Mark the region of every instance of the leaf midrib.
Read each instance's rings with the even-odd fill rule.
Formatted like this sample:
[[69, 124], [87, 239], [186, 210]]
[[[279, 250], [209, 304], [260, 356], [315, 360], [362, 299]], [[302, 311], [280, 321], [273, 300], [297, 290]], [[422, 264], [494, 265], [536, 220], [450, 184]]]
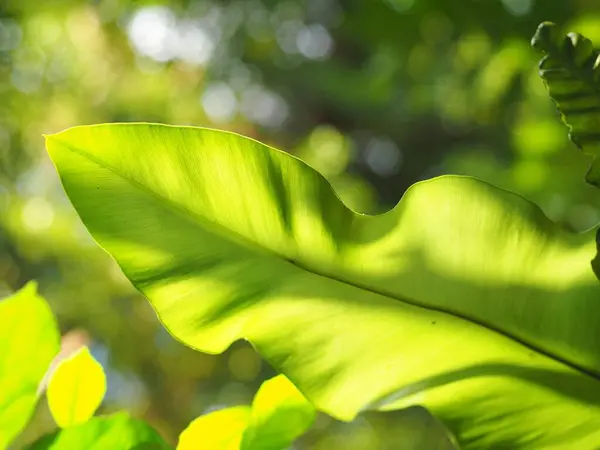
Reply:
[[[304, 271], [336, 281], [373, 294], [385, 297], [431, 311], [447, 314], [462, 319], [512, 340], [539, 354], [549, 358], [568, 367], [584, 376], [600, 381], [600, 374], [565, 359], [504, 331], [493, 325], [487, 324], [457, 312], [434, 306], [428, 305], [413, 299], [401, 298], [384, 290], [375, 290], [368, 286], [306, 266], [299, 261], [293, 260], [270, 249], [263, 247], [237, 232], [198, 214], [191, 210], [156, 192], [145, 185], [121, 172], [120, 170], [90, 154], [83, 151], [58, 138], [53, 136], [60, 144], [82, 157], [87, 159], [111, 172], [177, 213], [184, 216], [185, 220], [193, 219], [197, 221], [201, 227], [205, 227], [225, 240], [233, 241], [239, 244], [244, 245], [260, 253], [272, 256], [281, 261], [292, 264]], [[56, 165], [58, 173], [61, 173]]]

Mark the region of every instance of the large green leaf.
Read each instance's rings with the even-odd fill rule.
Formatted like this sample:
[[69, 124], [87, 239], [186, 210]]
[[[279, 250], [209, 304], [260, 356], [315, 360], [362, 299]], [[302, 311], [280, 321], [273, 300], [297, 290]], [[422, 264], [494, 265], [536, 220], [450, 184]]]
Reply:
[[148, 297], [168, 330], [182, 342], [206, 352], [223, 352], [235, 339], [247, 338], [268, 361], [289, 378], [320, 409], [346, 421], [365, 408], [395, 409], [415, 404], [425, 404], [451, 427], [465, 449], [503, 448], [520, 449], [559, 448], [597, 449], [600, 444], [600, 287], [589, 264], [595, 251], [594, 232], [576, 236], [559, 229], [534, 205], [520, 197], [469, 177], [446, 176], [414, 185], [392, 211], [378, 216], [363, 216], [344, 207], [323, 177], [294, 157], [239, 135], [207, 129], [141, 124], [77, 127], [47, 138], [47, 146], [70, 199], [97, 242], [114, 256], [133, 284]]
[[109, 450], [166, 450], [170, 448], [162, 439], [156, 431], [143, 421], [131, 417], [126, 413], [118, 413], [107, 417], [96, 417], [86, 422], [55, 433], [42, 438], [30, 446], [28, 450]]
[[35, 409], [38, 399], [38, 387], [52, 360], [59, 350], [59, 334], [54, 317], [46, 301], [36, 293], [36, 283], [31, 283], [9, 298], [0, 300], [0, 449], [4, 449], [25, 427]]

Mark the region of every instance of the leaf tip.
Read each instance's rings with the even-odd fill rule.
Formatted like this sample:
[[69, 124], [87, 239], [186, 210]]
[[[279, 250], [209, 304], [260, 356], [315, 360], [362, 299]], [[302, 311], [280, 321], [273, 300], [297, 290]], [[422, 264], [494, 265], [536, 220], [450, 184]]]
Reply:
[[559, 28], [554, 22], [545, 21], [539, 25], [531, 41], [531, 44], [534, 49], [547, 53], [554, 47], [556, 47], [560, 39], [560, 33]]
[[21, 290], [22, 292], [26, 292], [32, 295], [37, 295], [38, 293], [38, 285], [37, 281], [31, 280], [24, 285]]
[[42, 135], [44, 138], [46, 142], [50, 141], [56, 138], [57, 135], [61, 133], [49, 133], [51, 134], [42, 133]]

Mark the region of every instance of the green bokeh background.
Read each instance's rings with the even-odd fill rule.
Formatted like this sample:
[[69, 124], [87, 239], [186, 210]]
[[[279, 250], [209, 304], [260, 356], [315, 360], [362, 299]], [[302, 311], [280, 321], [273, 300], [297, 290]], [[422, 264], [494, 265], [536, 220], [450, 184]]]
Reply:
[[[194, 417], [218, 407], [249, 403], [260, 383], [274, 373], [247, 344], [239, 343], [222, 355], [204, 355], [183, 347], [163, 330], [149, 304], [131, 288], [113, 261], [93, 243], [66, 199], [45, 149], [43, 136], [74, 125], [123, 121], [146, 121], [222, 128], [248, 135], [299, 156], [323, 173], [350, 207], [366, 213], [382, 212], [394, 205], [408, 186], [419, 180], [447, 173], [470, 174], [534, 200], [552, 219], [573, 230], [586, 230], [600, 221], [600, 196], [582, 180], [590, 162], [569, 143], [565, 131], [537, 73], [538, 56], [528, 45], [538, 23], [548, 19], [600, 42], [600, 7], [595, 0], [546, 1], [540, 0], [181, 0], [177, 1], [121, 0], [1, 0], [0, 5], [0, 297], [35, 279], [58, 317], [66, 347], [86, 342], [108, 371], [109, 391], [102, 412], [126, 408], [149, 421], [171, 442]], [[434, 436], [436, 427], [418, 413], [401, 422], [398, 413], [365, 416], [343, 425], [323, 416], [296, 448], [335, 449], [431, 448], [418, 439]], [[42, 404], [22, 443], [54, 427]]]

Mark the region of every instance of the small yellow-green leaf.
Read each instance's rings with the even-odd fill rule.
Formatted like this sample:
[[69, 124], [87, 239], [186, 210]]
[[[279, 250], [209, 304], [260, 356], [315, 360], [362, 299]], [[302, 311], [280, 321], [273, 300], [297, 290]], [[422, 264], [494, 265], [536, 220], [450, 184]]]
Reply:
[[308, 429], [314, 420], [316, 412], [313, 406], [284, 375], [280, 375], [265, 382], [256, 394], [251, 408], [247, 406], [238, 406], [217, 411], [200, 417], [192, 422], [180, 437], [178, 450], [193, 450], [201, 448], [220, 450], [281, 450], [288, 447], [297, 438]]
[[85, 422], [92, 417], [100, 405], [106, 392], [106, 378], [103, 368], [92, 356], [87, 347], [83, 347], [73, 355], [60, 363], [51, 377], [47, 391], [47, 397], [50, 410], [57, 424], [62, 428], [74, 426]]
[[245, 450], [281, 450], [286, 448], [312, 425], [316, 414], [314, 406], [309, 402], [285, 376], [280, 375], [265, 382], [255, 396], [252, 407], [252, 416], [249, 426], [244, 435], [241, 448]]
[[55, 320], [47, 302], [37, 294], [35, 283], [29, 283], [26, 287], [7, 299], [0, 300], [0, 449], [5, 449], [8, 445], [24, 428], [32, 415], [38, 400], [38, 386], [59, 348], [59, 335]]
[[239, 450], [244, 432], [248, 426], [251, 416], [251, 411], [249, 406], [237, 406], [224, 409], [208, 414], [201, 416], [193, 421], [183, 432], [180, 436], [177, 450], [196, 450], [200, 449], [223, 450]]

